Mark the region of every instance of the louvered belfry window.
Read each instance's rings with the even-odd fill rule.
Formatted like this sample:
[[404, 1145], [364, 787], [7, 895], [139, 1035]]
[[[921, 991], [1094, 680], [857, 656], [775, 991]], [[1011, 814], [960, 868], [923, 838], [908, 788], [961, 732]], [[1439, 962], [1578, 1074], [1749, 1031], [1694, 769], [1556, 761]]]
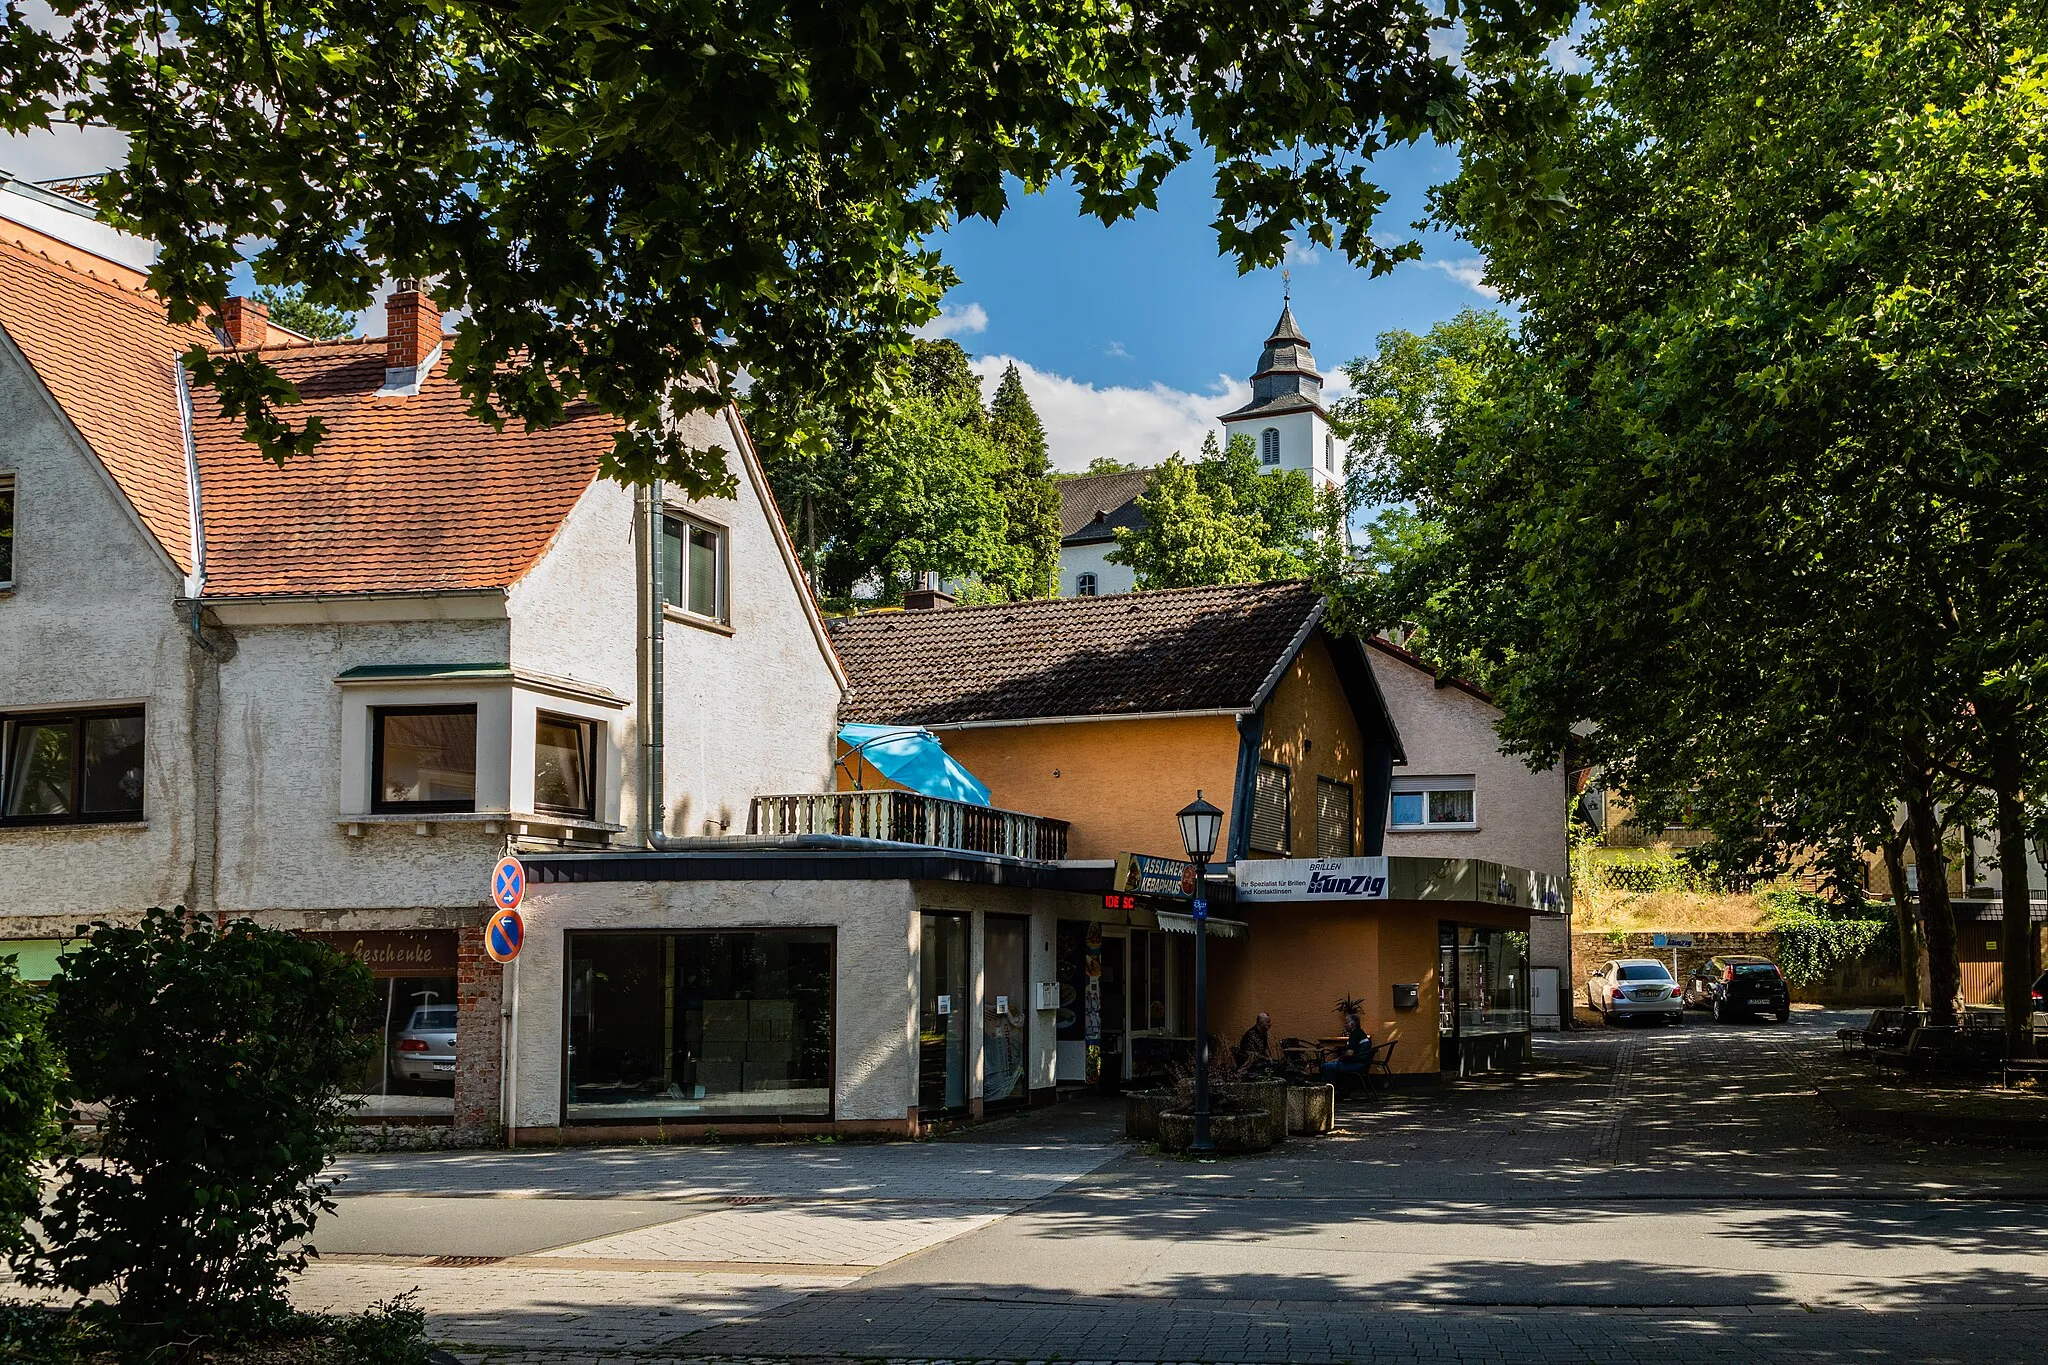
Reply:
[[1353, 789], [1350, 784], [1319, 776], [1317, 780], [1317, 856], [1322, 858], [1349, 857], [1354, 853], [1353, 828]]
[[1258, 767], [1251, 823], [1250, 840], [1252, 848], [1262, 852], [1285, 853], [1290, 851], [1291, 772], [1285, 766], [1261, 762]]

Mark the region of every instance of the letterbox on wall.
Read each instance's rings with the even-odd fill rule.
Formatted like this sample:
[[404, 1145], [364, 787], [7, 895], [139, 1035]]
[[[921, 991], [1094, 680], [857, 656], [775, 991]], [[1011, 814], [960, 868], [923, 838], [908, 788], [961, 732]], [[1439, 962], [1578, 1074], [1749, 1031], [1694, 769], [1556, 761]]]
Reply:
[[1398, 1010], [1419, 1008], [1419, 983], [1397, 983], [1392, 985], [1393, 1007]]

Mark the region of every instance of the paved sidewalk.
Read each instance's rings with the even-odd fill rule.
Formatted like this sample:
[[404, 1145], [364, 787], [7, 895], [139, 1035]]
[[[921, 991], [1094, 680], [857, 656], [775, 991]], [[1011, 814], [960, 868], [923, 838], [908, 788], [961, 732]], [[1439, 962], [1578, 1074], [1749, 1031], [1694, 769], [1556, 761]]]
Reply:
[[[1345, 1114], [1341, 1133], [1253, 1159], [1190, 1164], [1104, 1144], [1101, 1129], [1052, 1141], [1025, 1121], [963, 1141], [867, 1147], [696, 1148], [352, 1158], [350, 1189], [395, 1192], [352, 1200], [358, 1228], [387, 1203], [491, 1210], [489, 1234], [516, 1253], [491, 1267], [455, 1268], [384, 1256], [318, 1266], [300, 1285], [305, 1300], [353, 1304], [418, 1283], [436, 1332], [493, 1362], [816, 1360], [1238, 1362], [1687, 1360], [2032, 1362], [2048, 1357], [2048, 1156], [1855, 1135], [1836, 1124], [1813, 1091], [1838, 1019], [1801, 1014], [1793, 1026], [1591, 1031], [1539, 1040], [1540, 1065], [1523, 1075], [1403, 1092]], [[496, 1185], [540, 1197], [478, 1198]]]

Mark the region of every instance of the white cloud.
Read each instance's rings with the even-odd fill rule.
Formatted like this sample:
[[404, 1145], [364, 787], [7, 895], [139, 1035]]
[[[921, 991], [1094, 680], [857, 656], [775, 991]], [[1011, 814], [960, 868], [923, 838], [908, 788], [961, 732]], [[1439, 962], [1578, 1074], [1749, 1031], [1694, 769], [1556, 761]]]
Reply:
[[1485, 282], [1484, 277], [1488, 262], [1479, 257], [1448, 259], [1426, 259], [1418, 263], [1423, 267], [1438, 271], [1477, 293], [1489, 299], [1499, 299], [1499, 291]]
[[127, 135], [108, 128], [62, 125], [23, 134], [0, 135], [0, 168], [31, 183], [98, 175], [126, 158]]
[[1122, 342], [1113, 340], [1105, 350], [1104, 354], [1112, 358], [1128, 359], [1131, 355]]
[[1147, 387], [1099, 386], [1044, 371], [1004, 355], [978, 357], [972, 365], [990, 396], [1007, 366], [1013, 362], [1045, 428], [1053, 466], [1067, 470], [1083, 469], [1098, 455], [1145, 466], [1159, 463], [1176, 451], [1188, 458], [1196, 457], [1206, 434], [1220, 429], [1214, 418], [1249, 401], [1249, 383], [1220, 375], [1211, 389], [1202, 393], [1174, 389], [1158, 383]]
[[942, 306], [940, 315], [918, 330], [919, 337], [933, 340], [981, 333], [987, 329], [990, 320], [986, 311], [979, 303], [968, 303], [958, 309]]
[[1321, 261], [1321, 252], [1313, 246], [1291, 238], [1285, 245], [1283, 256], [1285, 262], [1291, 265], [1313, 265]]

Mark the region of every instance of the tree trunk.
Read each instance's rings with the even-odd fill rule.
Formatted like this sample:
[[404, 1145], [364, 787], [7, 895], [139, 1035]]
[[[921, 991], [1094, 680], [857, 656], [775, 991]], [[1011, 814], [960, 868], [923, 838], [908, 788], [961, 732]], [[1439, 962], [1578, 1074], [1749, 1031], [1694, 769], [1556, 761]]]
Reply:
[[1907, 828], [1912, 831], [1913, 864], [1920, 880], [1920, 920], [1927, 928], [1927, 1007], [1933, 1023], [1952, 1026], [1956, 1023], [1956, 1005], [1963, 992], [1963, 969], [1956, 959], [1956, 916], [1948, 898], [1948, 861], [1941, 849], [1941, 818], [1935, 813], [1933, 797], [1924, 789], [1906, 797]]
[[1915, 906], [1908, 894], [1904, 866], [1904, 851], [1909, 838], [1909, 829], [1899, 828], [1882, 841], [1882, 851], [1898, 926], [1902, 975], [1903, 1003], [1910, 1008], [1922, 1007], [1924, 1003], [1921, 975], [1922, 943]]
[[2001, 879], [2003, 1010], [2008, 1057], [2021, 1058], [2033, 1055], [2031, 984], [2033, 975], [2026, 814], [2023, 801], [2024, 759], [2012, 727], [2000, 727], [1990, 735], [1989, 747], [1995, 790], [1997, 833]]

